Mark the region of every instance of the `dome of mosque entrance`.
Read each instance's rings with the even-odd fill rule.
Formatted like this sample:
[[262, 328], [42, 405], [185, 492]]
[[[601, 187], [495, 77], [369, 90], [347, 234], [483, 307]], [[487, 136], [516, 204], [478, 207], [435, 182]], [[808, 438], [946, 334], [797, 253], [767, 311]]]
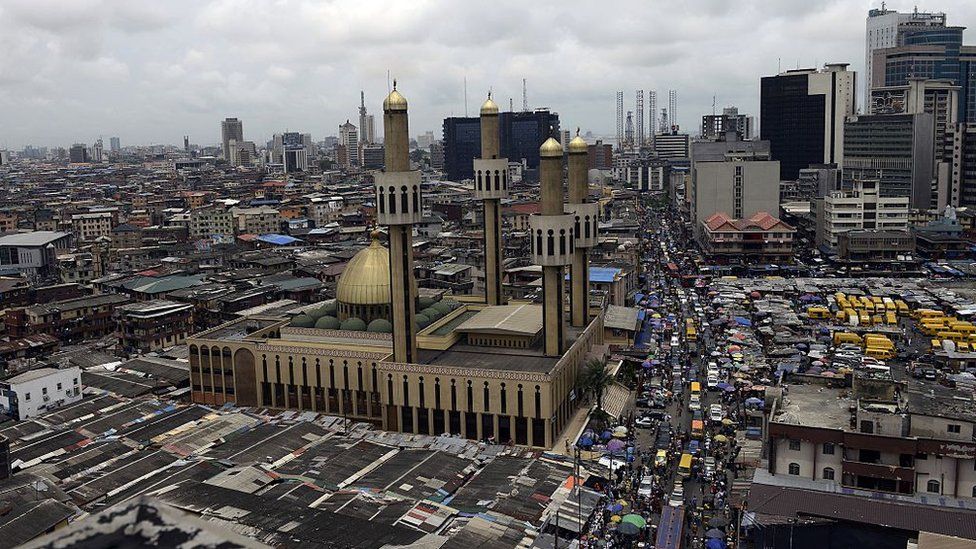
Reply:
[[391, 301], [389, 250], [380, 244], [378, 235], [374, 235], [370, 245], [357, 253], [350, 261], [343, 272], [338, 282], [336, 296], [337, 300], [340, 304], [353, 305], [389, 305]]

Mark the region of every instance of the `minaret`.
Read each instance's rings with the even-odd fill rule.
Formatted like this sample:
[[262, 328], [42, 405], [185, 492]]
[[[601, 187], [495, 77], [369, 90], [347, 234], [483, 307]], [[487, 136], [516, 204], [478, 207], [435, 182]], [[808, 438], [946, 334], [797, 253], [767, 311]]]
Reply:
[[384, 101], [385, 170], [374, 175], [378, 224], [388, 226], [389, 238], [394, 361], [401, 363], [412, 363], [417, 361], [415, 318], [416, 288], [413, 269], [412, 225], [420, 221], [422, 216], [421, 172], [410, 169], [407, 105], [406, 99], [398, 92], [394, 81], [393, 90]]
[[550, 356], [561, 356], [565, 347], [564, 298], [564, 267], [572, 263], [575, 250], [574, 217], [565, 213], [562, 188], [562, 168], [563, 148], [556, 139], [550, 138], [540, 147], [540, 213], [530, 218], [532, 255], [534, 263], [543, 267], [543, 326], [545, 345], [545, 355]]
[[576, 252], [573, 258], [571, 270], [571, 324], [575, 327], [584, 327], [589, 319], [588, 303], [589, 297], [589, 274], [588, 249], [596, 245], [599, 213], [599, 203], [587, 203], [588, 187], [587, 143], [579, 136], [579, 129], [568, 145], [568, 210], [572, 212], [574, 217], [574, 230], [576, 238]]
[[499, 127], [499, 110], [489, 93], [488, 98], [481, 107], [481, 158], [474, 160], [475, 196], [484, 202], [484, 244], [486, 287], [486, 304], [491, 305], [501, 305], [505, 303], [502, 285], [502, 263], [503, 259], [500, 208], [500, 199], [508, 197], [508, 158], [500, 158]]

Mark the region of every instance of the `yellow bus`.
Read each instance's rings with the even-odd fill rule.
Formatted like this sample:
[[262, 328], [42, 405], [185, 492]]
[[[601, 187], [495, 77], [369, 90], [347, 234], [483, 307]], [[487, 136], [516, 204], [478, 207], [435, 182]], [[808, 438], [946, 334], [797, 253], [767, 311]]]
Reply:
[[678, 470], [678, 474], [683, 478], [689, 478], [691, 475], [692, 459], [693, 461], [692, 455], [688, 453], [684, 453], [681, 457], [679, 463]]
[[906, 316], [910, 315], [910, 309], [905, 301], [901, 300], [895, 300], [895, 304], [897, 308], [898, 314], [902, 316]]
[[807, 313], [811, 319], [827, 319], [830, 317], [830, 313], [828, 309], [824, 307], [816, 306], [812, 306], [807, 308]]
[[939, 318], [944, 317], [944, 312], [930, 309], [919, 309], [915, 311], [914, 315], [917, 319], [922, 320], [933, 318]]
[[898, 324], [897, 320], [896, 313], [889, 309], [885, 314], [885, 320], [887, 324], [894, 325]]
[[686, 321], [686, 331], [685, 333], [687, 341], [692, 342], [696, 341], [697, 337], [697, 333], [695, 323], [693, 319], [689, 318]]
[[885, 360], [895, 358], [896, 354], [893, 350], [875, 347], [868, 346], [865, 350], [865, 355], [873, 358]]

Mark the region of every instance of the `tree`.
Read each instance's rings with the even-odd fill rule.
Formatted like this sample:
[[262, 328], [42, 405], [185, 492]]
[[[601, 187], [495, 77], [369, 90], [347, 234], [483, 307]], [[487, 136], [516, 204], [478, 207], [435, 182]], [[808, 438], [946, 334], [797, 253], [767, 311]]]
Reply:
[[613, 383], [614, 378], [606, 372], [606, 368], [602, 361], [598, 360], [591, 360], [586, 362], [580, 376], [580, 385], [583, 391], [590, 393], [597, 401], [597, 406], [598, 410], [602, 411], [602, 398], [604, 391]]

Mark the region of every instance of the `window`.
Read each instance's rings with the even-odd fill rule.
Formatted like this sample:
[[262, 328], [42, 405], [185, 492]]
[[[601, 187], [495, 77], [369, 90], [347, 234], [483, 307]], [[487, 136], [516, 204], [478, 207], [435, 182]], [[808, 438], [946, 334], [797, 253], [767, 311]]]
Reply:
[[822, 453], [825, 455], [834, 455], [835, 451], [835, 447], [833, 443], [828, 442], [823, 444]]
[[961, 433], [961, 425], [959, 424], [948, 424], [947, 427], [947, 432], [953, 434], [957, 434]]
[[790, 463], [788, 467], [788, 471], [790, 475], [793, 475], [798, 476], [800, 473], [800, 468], [799, 464], [795, 463]]
[[63, 383], [59, 382], [57, 384], [57, 390], [60, 391], [62, 390], [62, 384]]
[[939, 494], [940, 492], [940, 485], [939, 481], [935, 480], [929, 480], [927, 484], [927, 492]]
[[793, 451], [799, 451], [801, 448], [801, 441], [797, 440], [789, 440], [789, 449]]
[[826, 480], [834, 480], [835, 476], [834, 475], [834, 469], [830, 467], [825, 467], [823, 470], [822, 474], [822, 478]]
[[78, 385], [79, 383], [78, 378], [73, 378], [73, 383], [74, 385]]
[[42, 390], [42, 395], [45, 396], [48, 394], [48, 390], [47, 387], [43, 387]]
[[25, 395], [25, 401], [30, 401], [31, 399], [31, 397], [30, 392], [26, 392]]

